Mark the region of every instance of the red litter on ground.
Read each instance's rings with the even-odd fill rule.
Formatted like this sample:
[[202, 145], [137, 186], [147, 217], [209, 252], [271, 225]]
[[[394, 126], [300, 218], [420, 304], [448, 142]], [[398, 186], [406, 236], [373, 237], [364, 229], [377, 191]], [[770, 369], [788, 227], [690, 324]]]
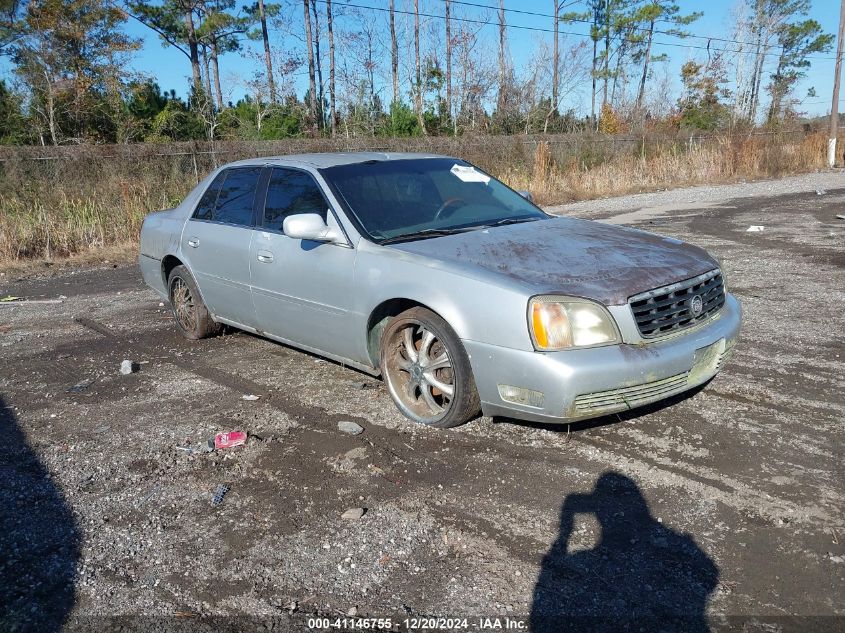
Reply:
[[223, 433], [219, 433], [215, 436], [214, 441], [215, 448], [218, 449], [230, 448], [246, 444], [247, 436], [246, 432], [234, 431], [233, 432]]

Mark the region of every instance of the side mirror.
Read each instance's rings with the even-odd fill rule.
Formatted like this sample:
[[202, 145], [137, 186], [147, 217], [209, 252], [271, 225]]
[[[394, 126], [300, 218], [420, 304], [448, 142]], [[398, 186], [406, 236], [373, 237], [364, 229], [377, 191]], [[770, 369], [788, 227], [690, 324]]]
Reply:
[[308, 240], [312, 241], [336, 243], [343, 241], [343, 237], [337, 229], [327, 226], [320, 215], [312, 213], [293, 215], [285, 218], [283, 224], [283, 230], [285, 235], [294, 239]]
[[524, 198], [533, 203], [534, 199], [533, 200], [533, 196], [530, 191], [526, 190], [518, 190], [517, 193]]

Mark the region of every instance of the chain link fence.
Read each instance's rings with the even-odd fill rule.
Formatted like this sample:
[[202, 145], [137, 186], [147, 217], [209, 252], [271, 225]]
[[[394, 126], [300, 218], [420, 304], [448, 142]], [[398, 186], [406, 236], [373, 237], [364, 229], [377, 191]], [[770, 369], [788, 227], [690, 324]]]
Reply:
[[532, 171], [539, 156], [559, 167], [589, 169], [623, 155], [647, 157], [663, 152], [682, 153], [709, 147], [731, 147], [749, 140], [766, 143], [794, 142], [807, 134], [803, 129], [770, 132], [758, 131], [742, 134], [647, 135], [620, 135], [608, 136], [584, 133], [555, 135], [458, 137], [293, 139], [269, 141], [232, 141], [90, 146], [30, 147], [0, 148], [0, 184], [43, 182], [79, 183], [81, 191], [94, 175], [131, 181], [151, 177], [195, 184], [216, 167], [235, 160], [315, 152], [425, 152], [459, 157], [497, 175], [514, 171]]

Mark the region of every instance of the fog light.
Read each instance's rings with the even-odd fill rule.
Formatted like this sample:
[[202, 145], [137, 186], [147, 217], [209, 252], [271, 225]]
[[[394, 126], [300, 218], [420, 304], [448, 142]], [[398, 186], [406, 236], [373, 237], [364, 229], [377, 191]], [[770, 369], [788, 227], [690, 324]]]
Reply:
[[508, 385], [499, 384], [498, 387], [499, 394], [502, 400], [513, 403], [528, 406], [539, 408], [543, 407], [544, 403], [544, 393], [520, 387]]

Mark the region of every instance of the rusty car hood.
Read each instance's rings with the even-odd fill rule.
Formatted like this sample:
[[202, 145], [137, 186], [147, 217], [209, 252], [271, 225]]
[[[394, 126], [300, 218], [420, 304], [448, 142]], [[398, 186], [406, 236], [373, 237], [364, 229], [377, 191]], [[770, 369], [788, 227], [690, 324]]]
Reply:
[[718, 263], [701, 248], [670, 238], [634, 229], [574, 218], [551, 218], [544, 220], [503, 226], [418, 241], [395, 244], [392, 248], [434, 259], [463, 270], [474, 267], [503, 276], [529, 286], [535, 293], [557, 293], [593, 299], [607, 305], [622, 305], [634, 294], [693, 277], [718, 267]]

